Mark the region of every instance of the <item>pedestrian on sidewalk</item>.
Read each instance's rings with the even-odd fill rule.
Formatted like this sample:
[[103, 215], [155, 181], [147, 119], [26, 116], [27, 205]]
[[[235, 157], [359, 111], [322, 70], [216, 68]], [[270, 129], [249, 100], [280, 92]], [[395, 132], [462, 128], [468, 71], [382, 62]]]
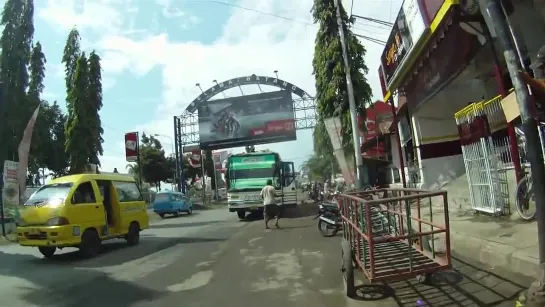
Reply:
[[263, 200], [264, 208], [264, 213], [265, 225], [266, 229], [270, 229], [267, 223], [273, 218], [275, 218], [275, 228], [279, 228], [278, 224], [281, 212], [280, 207], [276, 202], [276, 191], [273, 185], [272, 180], [267, 180], [267, 184], [262, 190], [260, 194]]

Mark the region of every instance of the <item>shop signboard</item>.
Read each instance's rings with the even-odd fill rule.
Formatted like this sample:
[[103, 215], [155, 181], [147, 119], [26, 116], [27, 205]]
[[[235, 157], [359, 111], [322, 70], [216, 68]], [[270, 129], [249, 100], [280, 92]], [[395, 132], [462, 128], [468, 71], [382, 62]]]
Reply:
[[428, 18], [422, 14], [421, 6], [422, 6], [421, 0], [405, 0], [400, 10], [392, 28], [390, 35], [386, 43], [386, 46], [381, 57], [381, 62], [386, 83], [389, 89], [394, 77], [402, 67], [411, 54], [426, 30], [428, 29], [429, 23]]
[[131, 132], [125, 134], [125, 145], [126, 161], [129, 162], [137, 162], [138, 160], [138, 144], [139, 140], [138, 136], [138, 132]]
[[414, 76], [404, 86], [409, 111], [413, 111], [426, 101], [432, 97], [442, 89], [454, 78], [466, 68], [481, 47], [478, 37], [467, 32], [462, 29], [456, 17], [453, 17], [451, 25], [440, 30], [439, 37], [433, 37], [436, 41], [437, 47], [423, 63]]

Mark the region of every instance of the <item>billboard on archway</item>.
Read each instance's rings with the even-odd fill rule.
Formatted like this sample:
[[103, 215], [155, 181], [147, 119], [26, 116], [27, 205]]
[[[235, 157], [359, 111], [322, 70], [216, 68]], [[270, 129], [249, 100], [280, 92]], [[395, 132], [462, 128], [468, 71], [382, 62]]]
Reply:
[[217, 149], [271, 143], [296, 140], [296, 134], [293, 103], [290, 91], [283, 90], [270, 92], [208, 101], [198, 107], [198, 116], [200, 147], [204, 149]]

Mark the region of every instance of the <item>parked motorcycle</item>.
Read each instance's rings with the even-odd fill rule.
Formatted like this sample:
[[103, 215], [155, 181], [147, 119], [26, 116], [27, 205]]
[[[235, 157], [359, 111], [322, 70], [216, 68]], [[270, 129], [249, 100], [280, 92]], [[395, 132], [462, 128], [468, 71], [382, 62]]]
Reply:
[[324, 237], [332, 237], [336, 235], [338, 231], [342, 229], [342, 220], [341, 215], [336, 203], [327, 201], [324, 201], [319, 204], [319, 212], [315, 219], [318, 219], [318, 228]]

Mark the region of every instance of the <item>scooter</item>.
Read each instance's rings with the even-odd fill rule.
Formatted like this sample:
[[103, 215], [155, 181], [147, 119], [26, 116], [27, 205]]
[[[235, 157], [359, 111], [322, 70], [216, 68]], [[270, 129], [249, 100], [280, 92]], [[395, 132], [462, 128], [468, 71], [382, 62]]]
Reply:
[[335, 202], [327, 201], [322, 201], [319, 205], [319, 214], [313, 219], [318, 219], [318, 229], [324, 237], [332, 237], [336, 235], [338, 231], [342, 229], [342, 220], [340, 212], [338, 207]]

